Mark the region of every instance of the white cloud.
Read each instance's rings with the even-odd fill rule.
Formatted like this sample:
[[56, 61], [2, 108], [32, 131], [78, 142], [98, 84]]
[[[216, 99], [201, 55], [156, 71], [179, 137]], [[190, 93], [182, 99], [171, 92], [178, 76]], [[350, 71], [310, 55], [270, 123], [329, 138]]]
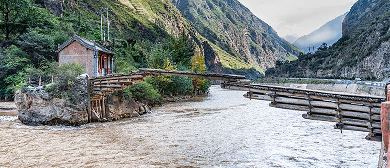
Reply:
[[248, 8], [258, 17], [270, 25], [278, 32], [279, 36], [283, 37], [289, 35], [295, 36], [297, 37], [301, 36], [306, 35], [317, 29], [324, 24], [329, 21], [343, 14], [348, 11], [357, 0], [238, 0]]

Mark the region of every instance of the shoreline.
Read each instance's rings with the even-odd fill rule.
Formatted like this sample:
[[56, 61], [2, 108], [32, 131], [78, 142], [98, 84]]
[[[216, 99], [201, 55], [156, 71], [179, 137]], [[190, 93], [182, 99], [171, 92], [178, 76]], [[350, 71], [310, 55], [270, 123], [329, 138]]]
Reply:
[[[208, 96], [208, 94], [203, 94], [201, 95], [191, 95], [171, 96], [164, 96], [161, 105], [150, 107], [152, 108], [160, 106], [164, 106], [166, 104], [174, 103], [179, 102], [192, 101], [192, 100], [196, 101], [200, 101], [204, 98]], [[15, 104], [15, 101], [1, 101], [0, 104], [0, 116], [3, 117], [18, 117], [17, 112], [18, 110]], [[127, 117], [119, 119], [120, 120], [128, 118], [135, 118], [133, 117]]]
[[14, 101], [1, 101], [0, 104], [0, 116], [17, 116], [17, 108]]

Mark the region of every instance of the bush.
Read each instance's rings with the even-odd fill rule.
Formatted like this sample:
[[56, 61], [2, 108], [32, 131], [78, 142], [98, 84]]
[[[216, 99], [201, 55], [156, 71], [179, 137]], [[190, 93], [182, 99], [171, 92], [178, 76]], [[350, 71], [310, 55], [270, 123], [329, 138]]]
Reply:
[[122, 98], [126, 100], [130, 100], [132, 98], [132, 94], [130, 90], [130, 87], [126, 87], [125, 89], [121, 90], [115, 90], [112, 94], [112, 95], [121, 97]]
[[56, 68], [52, 69], [52, 72], [56, 74], [54, 80], [54, 84], [51, 86], [46, 86], [50, 88], [45, 88], [45, 90], [49, 91], [49, 94], [54, 97], [63, 99], [65, 98], [72, 103], [75, 104], [79, 103], [83, 101], [87, 100], [88, 95], [86, 85], [86, 83], [83, 83], [83, 80], [77, 79], [79, 73], [80, 75], [83, 71], [83, 69], [80, 65], [76, 64], [66, 64], [59, 66]]
[[162, 98], [160, 94], [154, 89], [152, 85], [146, 82], [139, 82], [134, 84], [134, 86], [129, 88], [130, 91], [134, 99], [150, 105], [157, 105], [161, 104], [162, 100]]

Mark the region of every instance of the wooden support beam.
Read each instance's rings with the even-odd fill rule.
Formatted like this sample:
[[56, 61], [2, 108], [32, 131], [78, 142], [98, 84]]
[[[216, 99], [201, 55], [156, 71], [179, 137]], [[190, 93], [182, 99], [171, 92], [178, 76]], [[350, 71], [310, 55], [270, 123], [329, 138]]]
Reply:
[[102, 103], [102, 114], [101, 119], [105, 119], [106, 117], [106, 113], [105, 102], [105, 98], [103, 97], [102, 101], [101, 99]]
[[95, 87], [104, 88], [121, 88], [124, 86], [120, 85], [114, 84], [111, 84], [107, 85], [95, 85]]
[[[365, 128], [367, 127], [362, 127], [350, 125], [344, 125], [342, 129], [343, 130], [349, 130], [358, 131], [367, 132], [371, 132], [371, 129]], [[382, 133], [380, 129], [375, 129], [374, 128], [373, 133], [380, 134]]]
[[[256, 94], [252, 94], [252, 97], [250, 98], [260, 100], [272, 101], [272, 98], [268, 95]], [[244, 97], [249, 98], [249, 95], [247, 94], [245, 94]]]
[[334, 116], [326, 115], [313, 114], [311, 115], [303, 114], [302, 117], [306, 119], [315, 120], [325, 121], [332, 122], [337, 122], [338, 118]]
[[270, 104], [271, 107], [281, 108], [295, 110], [304, 111], [308, 111], [309, 109], [309, 107], [307, 106], [298, 105], [294, 105], [282, 103], [277, 103], [275, 104]]

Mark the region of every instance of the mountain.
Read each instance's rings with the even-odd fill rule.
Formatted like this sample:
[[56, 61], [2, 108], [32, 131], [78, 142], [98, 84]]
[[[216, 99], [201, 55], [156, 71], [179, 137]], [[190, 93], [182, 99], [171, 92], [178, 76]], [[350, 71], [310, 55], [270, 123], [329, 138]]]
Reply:
[[382, 79], [390, 77], [390, 7], [390, 1], [386, 0], [358, 0], [353, 6], [345, 18], [343, 24], [343, 35], [341, 39], [337, 41], [334, 45], [328, 48], [323, 48], [319, 51], [313, 54], [308, 54], [304, 55], [297, 60], [286, 64], [279, 63], [277, 67], [266, 72], [268, 76], [310, 77], [335, 78], [348, 78], [352, 79], [357, 77], [365, 79]]
[[[252, 14], [252, 12], [236, 0], [172, 0], [171, 2], [179, 9], [184, 17], [193, 25], [200, 35], [207, 39], [207, 43], [209, 43], [211, 48], [219, 47], [221, 49], [214, 49], [214, 55], [209, 57], [215, 58], [215, 60], [219, 60], [224, 68], [239, 69], [253, 67], [258, 70], [263, 71], [268, 68], [274, 67], [277, 60], [292, 60], [296, 59], [300, 52], [300, 50], [278, 36], [276, 32], [267, 24]], [[204, 56], [208, 57], [206, 52]]]
[[282, 38], [284, 39], [290, 43], [291, 43], [295, 42], [298, 38], [298, 37], [290, 35], [288, 35]]
[[309, 52], [309, 47], [311, 47], [310, 51], [312, 51], [313, 53], [312, 47], [314, 47], [316, 51], [318, 49], [317, 48], [321, 46], [324, 42], [325, 43], [329, 46], [334, 44], [338, 40], [342, 37], [342, 27], [343, 21], [345, 17], [348, 13], [346, 13], [328, 22], [322, 26], [318, 29], [307, 35], [301, 37], [296, 40], [293, 44], [304, 52], [306, 53]]

